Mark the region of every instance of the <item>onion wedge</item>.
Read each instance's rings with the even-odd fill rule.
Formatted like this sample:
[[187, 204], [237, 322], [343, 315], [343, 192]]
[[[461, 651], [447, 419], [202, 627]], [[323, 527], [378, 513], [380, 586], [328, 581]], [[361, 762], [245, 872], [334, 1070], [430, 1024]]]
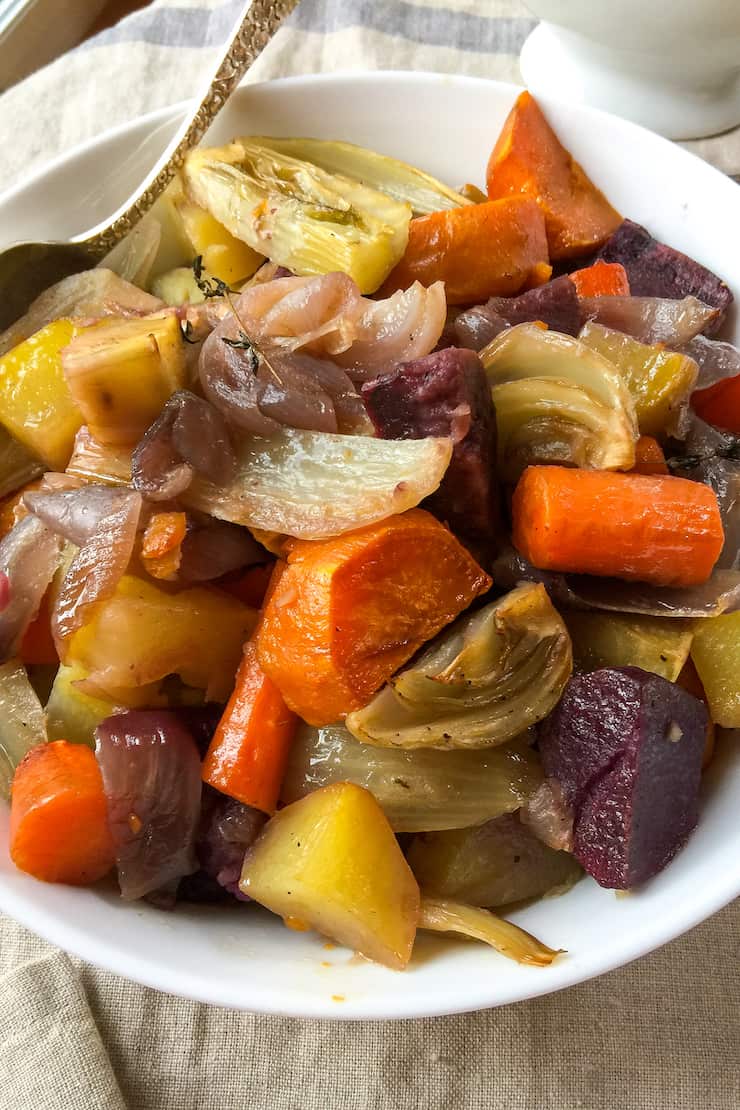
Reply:
[[429, 931], [458, 934], [487, 943], [503, 955], [521, 964], [540, 967], [549, 966], [557, 956], [566, 951], [562, 949], [552, 949], [524, 930], [487, 910], [430, 896], [424, 894], [421, 899], [418, 928]]

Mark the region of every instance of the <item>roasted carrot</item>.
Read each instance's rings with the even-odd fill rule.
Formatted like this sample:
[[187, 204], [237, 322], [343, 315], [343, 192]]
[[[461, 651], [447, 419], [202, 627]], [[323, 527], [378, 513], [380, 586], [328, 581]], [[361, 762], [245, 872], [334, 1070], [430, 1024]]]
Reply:
[[293, 541], [286, 565], [278, 564], [257, 634], [257, 648], [260, 665], [280, 689], [288, 706], [312, 725], [327, 725], [362, 705], [423, 644], [460, 613], [492, 582], [450, 531], [424, 510], [415, 509], [328, 541]]
[[17, 767], [12, 784], [10, 830], [10, 855], [18, 868], [44, 881], [84, 885], [97, 881], [113, 867], [115, 856], [107, 818], [107, 807], [101, 774], [93, 751], [88, 746], [59, 740], [33, 748]]
[[41, 603], [38, 613], [27, 629], [20, 646], [19, 654], [24, 665], [43, 664], [50, 665], [59, 663], [59, 658], [51, 631], [51, 603], [50, 590], [47, 590]]
[[550, 260], [577, 257], [601, 246], [621, 222], [620, 216], [559, 141], [531, 94], [525, 90], [518, 98], [504, 125], [490, 157], [487, 169], [487, 189], [489, 198], [496, 199], [512, 195], [527, 196], [538, 202], [545, 216]]
[[149, 574], [158, 579], [167, 580], [175, 577], [180, 566], [182, 555], [181, 546], [187, 532], [187, 515], [182, 511], [161, 511], [152, 514], [142, 535], [141, 546], [142, 563]]
[[[681, 686], [704, 703], [709, 713], [708, 700], [700, 677], [693, 661], [689, 656], [677, 679], [677, 684]], [[713, 756], [715, 745], [715, 725], [710, 716], [708, 720], [702, 766], [702, 770], [708, 766]]]
[[691, 397], [691, 405], [699, 417], [708, 423], [733, 433], [740, 434], [740, 374], [721, 380], [706, 388], [695, 390]]
[[643, 475], [668, 475], [669, 471], [663, 450], [657, 440], [650, 436], [640, 436], [635, 445], [635, 463], [631, 472]]
[[404, 255], [383, 286], [386, 295], [409, 286], [417, 279], [426, 287], [438, 280], [444, 281], [448, 304], [464, 304], [484, 300], [493, 295], [512, 295], [528, 284], [546, 281], [550, 274], [544, 219], [535, 202], [525, 197], [510, 197], [502, 200], [431, 213], [411, 220], [408, 244]]
[[297, 724], [297, 717], [287, 707], [278, 689], [262, 670], [257, 659], [255, 643], [251, 640], [246, 643], [234, 690], [212, 739], [203, 764], [202, 777], [204, 782], [245, 804], [271, 814], [275, 811], [289, 750]]
[[250, 567], [244, 572], [235, 576], [228, 581], [220, 580], [219, 587], [236, 597], [248, 606], [258, 609], [262, 606], [274, 567], [274, 563], [265, 563]]
[[620, 263], [608, 263], [600, 260], [586, 268], [575, 271], [569, 275], [575, 285], [579, 297], [591, 297], [611, 295], [616, 296], [630, 296], [630, 290], [629, 283], [626, 271]]
[[555, 571], [596, 574], [678, 587], [702, 583], [709, 577], [723, 546], [724, 534], [716, 495], [708, 485], [670, 476], [656, 476], [534, 465], [525, 471], [513, 495], [513, 545], [536, 567]]

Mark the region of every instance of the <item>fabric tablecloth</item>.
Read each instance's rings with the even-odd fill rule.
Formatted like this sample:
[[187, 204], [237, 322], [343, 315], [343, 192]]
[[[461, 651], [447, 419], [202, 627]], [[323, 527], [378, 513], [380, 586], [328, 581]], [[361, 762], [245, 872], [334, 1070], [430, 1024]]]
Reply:
[[[396, 1023], [334, 1023], [273, 1018], [225, 1011], [156, 993], [66, 956], [5, 917], [0, 917], [0, 1110], [290, 1110], [738, 1110], [740, 1102], [739, 903], [663, 949], [625, 968], [556, 995], [476, 1014]], [[242, 0], [160, 0], [0, 96], [0, 190], [14, 183], [55, 155], [117, 123], [191, 95], [234, 18]], [[518, 0], [304, 0], [252, 69], [250, 79], [341, 69], [401, 68], [461, 72], [520, 82], [517, 54], [534, 21]], [[740, 128], [731, 134], [689, 145], [728, 173], [740, 173]]]

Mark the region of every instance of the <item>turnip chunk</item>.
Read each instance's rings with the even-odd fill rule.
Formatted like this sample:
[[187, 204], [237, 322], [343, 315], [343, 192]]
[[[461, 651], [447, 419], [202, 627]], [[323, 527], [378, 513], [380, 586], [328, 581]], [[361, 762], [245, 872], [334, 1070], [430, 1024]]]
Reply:
[[559, 783], [575, 814], [574, 856], [602, 887], [629, 889], [656, 875], [677, 854], [697, 822], [701, 765], [707, 719], [704, 704], [683, 689], [661, 677], [634, 667], [599, 670], [571, 678], [557, 707], [540, 728], [540, 751], [545, 773]]

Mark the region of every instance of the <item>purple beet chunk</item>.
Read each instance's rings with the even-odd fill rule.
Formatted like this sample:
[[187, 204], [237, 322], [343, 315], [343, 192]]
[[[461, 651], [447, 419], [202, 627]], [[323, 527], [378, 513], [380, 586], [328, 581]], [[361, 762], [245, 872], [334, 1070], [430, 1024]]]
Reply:
[[238, 886], [245, 854], [261, 830], [266, 820], [265, 814], [234, 799], [204, 784], [200, 823], [196, 844], [196, 854], [202, 871], [230, 894], [241, 900], [248, 900], [240, 892]]
[[362, 397], [378, 436], [387, 439], [416, 439], [428, 436], [451, 436], [454, 444], [451, 462], [438, 490], [425, 501], [425, 506], [462, 538], [475, 545], [492, 543], [497, 529], [497, 502], [494, 475], [495, 439], [495, 417], [485, 372], [476, 354], [468, 350], [448, 348], [401, 365], [390, 373], [365, 384], [362, 388]]
[[632, 295], [678, 299], [691, 295], [706, 304], [719, 310], [719, 315], [705, 330], [712, 333], [717, 330], [734, 298], [728, 286], [715, 274], [688, 256], [654, 239], [644, 227], [630, 220], [624, 220], [595, 257], [605, 261], [622, 263], [627, 273]]
[[455, 321], [454, 330], [460, 345], [475, 350], [480, 350], [506, 327], [528, 322], [541, 321], [547, 324], [550, 329], [577, 337], [584, 320], [575, 285], [566, 275], [512, 298], [492, 297], [487, 303], [468, 310], [460, 314]]
[[557, 780], [574, 812], [574, 856], [601, 886], [614, 889], [630, 889], [657, 874], [678, 852], [697, 822], [701, 766], [708, 717], [704, 705], [685, 690], [659, 676], [634, 667], [600, 670], [571, 678], [559, 705], [540, 728], [540, 751], [546, 775]]

